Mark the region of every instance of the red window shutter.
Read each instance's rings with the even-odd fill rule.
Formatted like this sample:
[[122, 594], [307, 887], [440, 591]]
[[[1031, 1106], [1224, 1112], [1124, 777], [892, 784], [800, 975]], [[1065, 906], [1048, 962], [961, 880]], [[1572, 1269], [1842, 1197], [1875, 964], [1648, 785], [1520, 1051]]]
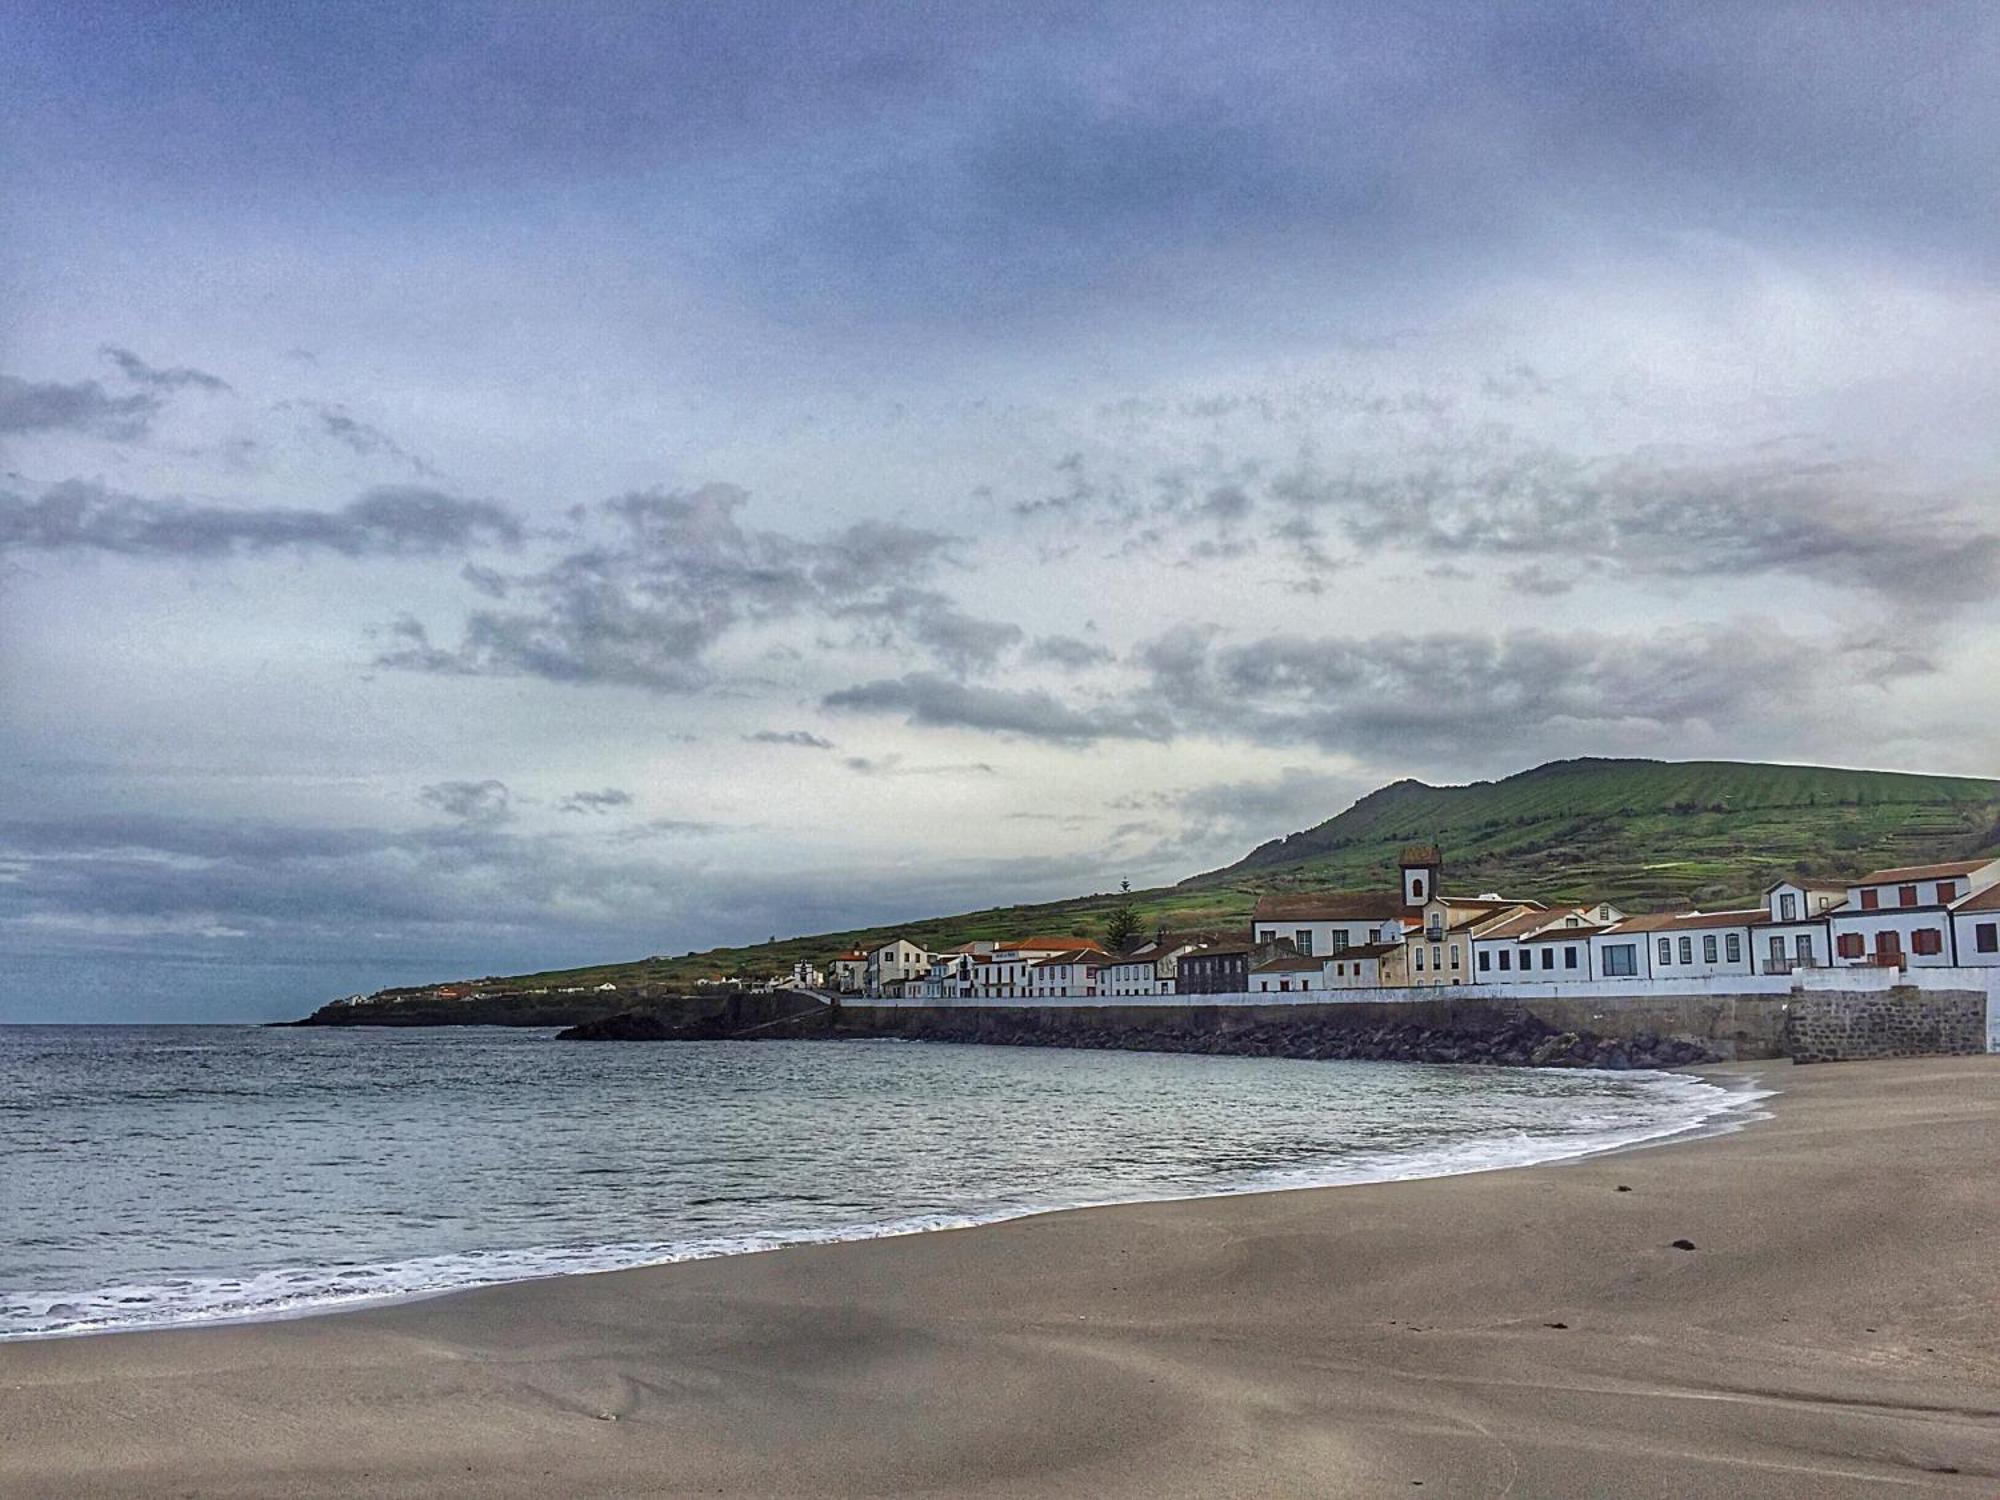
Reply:
[[1859, 933], [1844, 933], [1839, 936], [1838, 943], [1839, 952], [1844, 957], [1860, 957], [1864, 950], [1864, 939]]
[[1900, 886], [1899, 891], [1899, 900], [1901, 905], [1905, 907], [1913, 907], [1918, 905], [1918, 889], [1915, 884]]
[[1958, 894], [1956, 881], [1939, 881], [1937, 887], [1937, 895], [1939, 904], [1947, 904], [1956, 899]]
[[1917, 929], [1912, 935], [1912, 947], [1914, 952], [1921, 955], [1935, 955], [1942, 952], [1941, 934], [1937, 929]]
[[1877, 909], [1879, 905], [1879, 895], [1872, 887], [1861, 891], [1860, 902], [1861, 908], [1865, 910]]

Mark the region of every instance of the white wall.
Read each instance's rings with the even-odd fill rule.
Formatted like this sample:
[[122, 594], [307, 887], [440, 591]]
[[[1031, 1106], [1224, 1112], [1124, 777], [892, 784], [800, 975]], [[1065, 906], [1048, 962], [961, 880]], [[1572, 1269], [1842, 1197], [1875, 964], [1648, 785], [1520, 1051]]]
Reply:
[[[1751, 930], [1740, 926], [1707, 929], [1633, 933], [1625, 935], [1643, 940], [1648, 946], [1651, 975], [1659, 979], [1701, 977], [1716, 975], [1748, 975], [1752, 973], [1750, 954]], [[1659, 944], [1663, 939], [1670, 944], [1671, 961], [1662, 961]], [[1691, 962], [1683, 962], [1681, 943], [1688, 940]], [[1735, 960], [1730, 958], [1729, 940], [1733, 936], [1737, 944]], [[1714, 942], [1715, 957], [1710, 959], [1706, 945], [1710, 941]]]
[[1957, 937], [1957, 959], [1960, 967], [2000, 967], [2000, 952], [1979, 952], [1977, 940], [1979, 927], [1989, 925], [1994, 926], [1996, 940], [2000, 940], [2000, 911], [1959, 913], [1954, 916], [1954, 925]]
[[[1828, 918], [1834, 954], [1831, 960], [1836, 967], [1864, 965], [1876, 954], [1880, 932], [1893, 930], [1900, 936], [1902, 959], [1910, 967], [1948, 967], [1953, 964], [1949, 938], [1950, 915], [1940, 910], [1885, 909], [1872, 912], [1840, 912]], [[1919, 955], [1913, 950], [1913, 934], [1921, 927], [1937, 932], [1941, 939], [1941, 951], [1934, 955]], [[1865, 953], [1862, 958], [1843, 958], [1838, 951], [1839, 939], [1843, 933], [1859, 933], [1864, 939]]]

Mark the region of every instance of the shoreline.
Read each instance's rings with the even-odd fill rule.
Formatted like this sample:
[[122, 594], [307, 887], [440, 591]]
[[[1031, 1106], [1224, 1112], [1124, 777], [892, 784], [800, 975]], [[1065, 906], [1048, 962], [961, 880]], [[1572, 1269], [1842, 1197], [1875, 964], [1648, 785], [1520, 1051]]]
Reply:
[[[1389, 1162], [1366, 1157], [1320, 1168], [1276, 1169], [1195, 1192], [1165, 1190], [1156, 1194], [1050, 1202], [978, 1214], [915, 1214], [818, 1229], [769, 1229], [650, 1244], [619, 1242], [460, 1252], [341, 1266], [344, 1275], [387, 1275], [421, 1266], [511, 1260], [518, 1271], [373, 1294], [303, 1296], [289, 1304], [214, 1315], [0, 1333], [0, 1349], [12, 1344], [226, 1328], [340, 1316], [454, 1297], [487, 1289], [764, 1254], [807, 1246], [848, 1244], [1002, 1225], [1047, 1215], [1150, 1204], [1191, 1203], [1280, 1192], [1307, 1192], [1555, 1166], [1738, 1131], [1767, 1116], [1755, 1106], [1776, 1092], [1759, 1081], [1769, 1064], [1712, 1065], [1651, 1071], [1663, 1078], [1686, 1078], [1722, 1092], [1700, 1118], [1633, 1129], [1629, 1138], [1598, 1142], [1541, 1136], [1516, 1159], [1490, 1159], [1503, 1138], [1493, 1137]], [[235, 1281], [333, 1268], [285, 1267], [231, 1277]], [[80, 1300], [144, 1287], [136, 1284], [73, 1294]]]
[[1779, 1085], [1756, 1126], [1533, 1166], [1421, 1179], [1063, 1210], [977, 1227], [489, 1287], [323, 1317], [0, 1344], [0, 1490], [12, 1495], [881, 1494], [1732, 1496], [1992, 1495], [2000, 1469], [2000, 1210], [1990, 1178], [2000, 1151], [2000, 1064], [1967, 1057], [1811, 1068], [1744, 1064]]

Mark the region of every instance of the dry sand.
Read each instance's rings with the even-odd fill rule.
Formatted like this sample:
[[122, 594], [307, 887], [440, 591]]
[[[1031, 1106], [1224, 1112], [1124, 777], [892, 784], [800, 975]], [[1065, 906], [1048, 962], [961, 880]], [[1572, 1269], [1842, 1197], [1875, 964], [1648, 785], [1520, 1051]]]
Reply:
[[986, 1228], [526, 1284], [300, 1322], [0, 1345], [0, 1495], [743, 1495], [1797, 1497], [2000, 1494], [2000, 1057], [1755, 1070], [1780, 1090], [1771, 1118], [1740, 1133], [1562, 1165], [1448, 1179], [1062, 1213]]

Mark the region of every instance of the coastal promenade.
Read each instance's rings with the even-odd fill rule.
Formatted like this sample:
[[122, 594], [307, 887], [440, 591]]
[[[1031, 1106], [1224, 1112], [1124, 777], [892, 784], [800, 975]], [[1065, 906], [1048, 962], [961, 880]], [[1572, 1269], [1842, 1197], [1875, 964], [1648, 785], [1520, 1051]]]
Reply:
[[1560, 1165], [1431, 1180], [1058, 1213], [989, 1227], [517, 1285], [338, 1316], [238, 1327], [0, 1345], [0, 1494], [12, 1496], [731, 1495], [1775, 1497], [1990, 1496], [2000, 1489], [2000, 1227], [2000, 1059], [1982, 1056], [1804, 1068], [1764, 1063], [1725, 1070], [1780, 1091], [1743, 1131]]

